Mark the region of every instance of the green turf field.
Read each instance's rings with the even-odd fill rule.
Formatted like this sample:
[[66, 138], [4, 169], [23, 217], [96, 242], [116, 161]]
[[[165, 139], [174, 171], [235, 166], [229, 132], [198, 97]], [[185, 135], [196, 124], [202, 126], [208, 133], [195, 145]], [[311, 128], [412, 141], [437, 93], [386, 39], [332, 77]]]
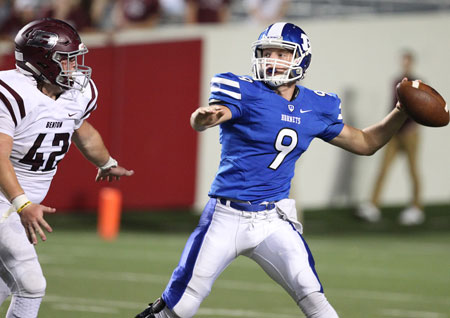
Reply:
[[[395, 219], [398, 208], [387, 209], [382, 223], [374, 225], [362, 224], [352, 218], [347, 210], [320, 211], [306, 211], [305, 216], [305, 237], [315, 257], [316, 267], [328, 298], [342, 318], [450, 318], [450, 208], [445, 206], [426, 208], [429, 216], [425, 225], [415, 228], [404, 229], [396, 225]], [[121, 235], [113, 242], [104, 242], [95, 233], [95, 216], [91, 214], [54, 216], [48, 219], [55, 229], [46, 243], [39, 243], [37, 250], [48, 282], [47, 295], [40, 309], [40, 317], [90, 318], [95, 317], [132, 317], [162, 292], [178, 259], [190, 231], [195, 226], [198, 216], [186, 213], [182, 214], [167, 213], [130, 213], [123, 216]], [[296, 305], [280, 287], [271, 281], [259, 267], [248, 259], [241, 257], [234, 262], [216, 282], [210, 295], [204, 302], [196, 317], [214, 317], [285, 318], [304, 317]], [[0, 318], [5, 316], [9, 300], [0, 309]]]

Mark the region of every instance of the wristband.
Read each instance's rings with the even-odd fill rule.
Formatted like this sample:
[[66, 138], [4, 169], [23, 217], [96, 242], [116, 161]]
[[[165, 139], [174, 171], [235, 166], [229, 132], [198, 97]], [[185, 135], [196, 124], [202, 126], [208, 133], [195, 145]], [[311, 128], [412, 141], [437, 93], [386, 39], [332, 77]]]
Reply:
[[17, 213], [19, 213], [24, 209], [30, 205], [31, 205], [31, 203], [25, 194], [21, 194], [13, 199], [11, 202]]
[[113, 167], [117, 167], [118, 166], [118, 162], [114, 159], [111, 157], [109, 157], [108, 161], [102, 166], [98, 168], [101, 170], [107, 170]]

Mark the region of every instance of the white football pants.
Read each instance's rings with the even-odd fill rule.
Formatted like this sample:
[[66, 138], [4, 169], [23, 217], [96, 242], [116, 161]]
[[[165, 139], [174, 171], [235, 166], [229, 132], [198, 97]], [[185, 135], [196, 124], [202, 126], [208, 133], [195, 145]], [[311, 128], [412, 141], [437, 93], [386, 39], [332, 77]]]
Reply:
[[[6, 285], [10, 293], [16, 296], [34, 298], [39, 298], [45, 295], [46, 282], [41, 269], [34, 246], [28, 240], [23, 226], [17, 213], [13, 212], [5, 219], [0, 223], [0, 278], [5, 284], [0, 285], [2, 295], [9, 293], [5, 286]], [[0, 217], [10, 207], [0, 204]]]
[[[189, 318], [194, 316], [204, 298], [210, 293], [213, 283], [221, 273], [237, 256], [242, 255], [249, 257], [259, 264], [267, 274], [285, 289], [297, 304], [308, 295], [318, 292], [323, 295], [322, 286], [315, 271], [313, 258], [306, 243], [301, 235], [301, 226], [295, 218], [295, 200], [283, 200], [277, 203], [277, 208], [269, 211], [255, 212], [248, 212], [240, 211], [220, 203], [215, 199], [210, 199], [204, 210], [197, 227], [188, 239], [179, 263], [173, 274], [162, 296], [167, 305], [162, 316], [171, 312], [182, 318]], [[302, 303], [302, 310], [307, 313], [310, 306], [315, 306], [314, 301]], [[336, 317], [338, 316], [318, 315], [316, 317]]]

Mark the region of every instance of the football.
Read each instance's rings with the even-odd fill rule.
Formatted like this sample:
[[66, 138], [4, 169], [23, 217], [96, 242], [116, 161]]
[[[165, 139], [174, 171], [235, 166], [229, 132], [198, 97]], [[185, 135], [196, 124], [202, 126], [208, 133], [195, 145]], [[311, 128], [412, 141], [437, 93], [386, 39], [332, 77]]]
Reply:
[[443, 98], [437, 91], [430, 86], [417, 80], [412, 81], [403, 81], [397, 85], [396, 90], [398, 99], [409, 116], [419, 123], [425, 126], [436, 127], [446, 126], [449, 122], [450, 119], [448, 107], [445, 100]]

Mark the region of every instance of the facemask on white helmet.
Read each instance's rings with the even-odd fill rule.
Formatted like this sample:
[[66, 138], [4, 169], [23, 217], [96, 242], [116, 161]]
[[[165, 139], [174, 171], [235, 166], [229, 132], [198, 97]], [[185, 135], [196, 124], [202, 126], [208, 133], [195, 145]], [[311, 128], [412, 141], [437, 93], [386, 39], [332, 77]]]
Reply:
[[[252, 62], [253, 80], [262, 81], [273, 87], [277, 87], [284, 84], [297, 81], [304, 78], [306, 70], [309, 66], [311, 58], [311, 47], [307, 35], [298, 27], [290, 23], [275, 23], [267, 28], [260, 36], [258, 40], [253, 43], [252, 48], [253, 53]], [[263, 56], [264, 49], [277, 49], [289, 51], [292, 54], [289, 60], [275, 58], [267, 56]]]

